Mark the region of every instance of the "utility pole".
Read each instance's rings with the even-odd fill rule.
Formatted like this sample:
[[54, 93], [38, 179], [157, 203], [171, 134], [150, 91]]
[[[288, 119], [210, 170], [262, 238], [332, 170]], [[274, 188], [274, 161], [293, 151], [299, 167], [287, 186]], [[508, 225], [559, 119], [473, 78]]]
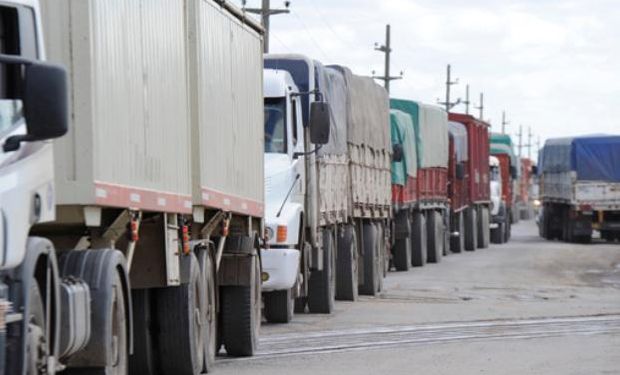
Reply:
[[451, 66], [449, 63], [447, 66], [446, 93], [446, 97], [445, 102], [440, 102], [438, 98], [438, 104], [445, 106], [447, 112], [448, 112], [455, 106], [461, 103], [461, 99], [459, 97], [455, 102], [451, 102], [450, 99], [451, 90], [451, 86], [458, 84], [459, 82], [458, 78], [453, 81], [451, 79]]
[[469, 108], [471, 103], [470, 98], [470, 87], [468, 83], [466, 86], [466, 99], [461, 103], [465, 104], [466, 112], [467, 115], [469, 115]]
[[246, 0], [242, 0], [242, 9], [246, 12], [254, 14], [260, 15], [261, 19], [261, 23], [265, 31], [264, 40], [264, 53], [269, 53], [270, 27], [270, 17], [274, 15], [285, 14], [290, 13], [289, 6], [290, 8], [290, 1], [284, 1], [285, 9], [271, 9], [270, 4], [270, 0], [262, 0], [262, 8], [245, 8], [247, 2]]
[[[522, 156], [523, 140], [523, 132], [522, 125], [519, 125], [519, 129], [518, 138], [519, 139], [518, 146], [518, 156], [519, 160], [520, 160]], [[504, 131], [503, 134], [505, 134]]]
[[531, 159], [531, 150], [533, 146], [532, 139], [533, 136], [532, 133], [531, 127], [528, 127], [528, 145], [527, 143], [528, 151], [528, 159], [532, 160]]
[[506, 120], [506, 113], [504, 110], [502, 113], [502, 134], [505, 134], [506, 132], [506, 126], [510, 124], [510, 122]]
[[373, 78], [384, 81], [384, 87], [389, 94], [390, 88], [390, 82], [394, 80], [398, 80], [403, 78], [403, 72], [401, 71], [399, 76], [390, 76], [390, 59], [392, 51], [391, 44], [391, 27], [388, 23], [386, 26], [386, 35], [385, 44], [381, 45], [379, 43], [375, 43], [374, 49], [385, 54], [385, 59], [384, 76], [376, 76], [373, 71]]
[[483, 115], [484, 113], [484, 94], [482, 93], [480, 93], [480, 100], [479, 98], [480, 103], [479, 106], [473, 108], [479, 110], [479, 119], [482, 121], [484, 121]]

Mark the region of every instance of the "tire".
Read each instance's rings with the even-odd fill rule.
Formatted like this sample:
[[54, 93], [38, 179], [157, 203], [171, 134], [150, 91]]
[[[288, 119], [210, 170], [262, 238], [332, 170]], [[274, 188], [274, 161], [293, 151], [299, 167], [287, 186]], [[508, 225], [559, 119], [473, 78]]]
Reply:
[[393, 263], [396, 271], [408, 271], [412, 263], [411, 256], [411, 243], [410, 236], [402, 239], [397, 239], [392, 249]]
[[222, 341], [228, 355], [238, 357], [253, 356], [257, 348], [261, 319], [261, 271], [258, 257], [254, 257], [253, 260], [254, 265], [251, 278], [253, 282], [251, 286], [229, 286], [221, 287], [220, 292], [222, 317], [221, 315], [222, 327]]
[[378, 292], [382, 291], [384, 287], [384, 279], [387, 275], [385, 265], [388, 259], [388, 255], [386, 251], [387, 247], [385, 239], [385, 229], [383, 223], [376, 223], [377, 233], [377, 241], [379, 261], [378, 264], [378, 281], [379, 285], [378, 288]]
[[354, 225], [347, 225], [342, 228], [342, 234], [338, 243], [338, 253], [336, 261], [336, 289], [335, 300], [356, 301], [358, 296], [358, 255], [357, 236]]
[[427, 224], [425, 216], [421, 212], [415, 211], [413, 214], [413, 219], [411, 225], [411, 249], [412, 257], [411, 255], [412, 266], [417, 267], [421, 267], [425, 265], [427, 261]]
[[204, 362], [205, 326], [205, 301], [206, 291], [200, 268], [196, 256], [192, 253], [180, 259], [184, 263], [181, 268], [187, 270], [188, 282], [176, 287], [160, 288], [157, 292], [157, 317], [159, 330], [158, 335], [160, 365], [163, 374], [196, 375], [202, 373]]
[[25, 363], [26, 375], [36, 375], [41, 374], [39, 367], [47, 365], [47, 356], [49, 352], [49, 346], [46, 340], [46, 334], [45, 311], [42, 296], [36, 279], [32, 278], [29, 294], [28, 308], [29, 314], [27, 323], [28, 325], [28, 331], [26, 347], [26, 354]]
[[442, 218], [440, 213], [436, 211], [430, 211], [428, 217], [428, 263], [440, 263], [442, 258], [443, 254], [444, 235]]
[[479, 213], [480, 211], [480, 216], [478, 222], [479, 223], [478, 228], [478, 248], [484, 249], [489, 247], [490, 236], [490, 232], [489, 223], [490, 225], [489, 209], [486, 207], [481, 207]]
[[158, 375], [157, 362], [157, 353], [155, 345], [156, 340], [154, 328], [156, 324], [154, 311], [154, 291], [149, 289], [134, 289], [132, 292], [132, 308], [134, 320], [134, 330], [133, 334], [134, 340], [134, 350], [129, 359], [129, 370], [131, 374]]
[[362, 226], [363, 256], [362, 262], [364, 270], [363, 277], [364, 275], [363, 281], [359, 287], [359, 294], [366, 295], [375, 296], [379, 289], [379, 269], [378, 248], [377, 231], [375, 225], [371, 223], [363, 223]]
[[268, 323], [289, 323], [292, 319], [294, 308], [294, 299], [292, 296], [292, 291], [290, 290], [282, 290], [265, 293], [263, 294], [264, 308], [264, 315]]
[[310, 313], [315, 313], [328, 314], [333, 313], [335, 297], [335, 286], [336, 282], [335, 275], [335, 249], [333, 236], [331, 229], [323, 229], [322, 233], [324, 250], [323, 255], [323, 271], [312, 271], [310, 276], [308, 288], [308, 298], [307, 303]]
[[511, 235], [511, 225], [510, 220], [508, 217], [505, 223], [503, 223], [503, 243], [508, 243], [510, 239]]
[[450, 246], [451, 252], [456, 253], [463, 253], [465, 245], [464, 230], [465, 227], [464, 222], [464, 215], [463, 210], [455, 215], [454, 228], [459, 234], [458, 237], [450, 237]]
[[466, 209], [464, 218], [465, 222], [465, 251], [475, 251], [478, 247], [477, 222], [477, 212], [474, 207], [470, 207]]
[[198, 260], [200, 267], [202, 277], [205, 283], [205, 299], [204, 320], [206, 330], [204, 334], [204, 359], [203, 372], [210, 372], [214, 370], [216, 352], [219, 351], [218, 340], [218, 329], [217, 331], [218, 322], [216, 300], [217, 300], [216, 293], [216, 272], [214, 262], [209, 252], [205, 250], [198, 252]]
[[503, 227], [503, 223], [498, 223], [498, 227], [491, 229], [490, 234], [491, 238], [490, 239], [492, 244], [502, 244], [504, 239]]
[[[410, 234], [403, 238], [397, 238], [392, 249], [392, 261], [394, 268], [398, 271], [408, 271], [410, 267], [412, 262], [411, 257], [411, 236]], [[411, 226], [410, 220], [408, 215], [405, 216], [402, 224], [408, 228]], [[402, 219], [402, 215], [400, 218]]]

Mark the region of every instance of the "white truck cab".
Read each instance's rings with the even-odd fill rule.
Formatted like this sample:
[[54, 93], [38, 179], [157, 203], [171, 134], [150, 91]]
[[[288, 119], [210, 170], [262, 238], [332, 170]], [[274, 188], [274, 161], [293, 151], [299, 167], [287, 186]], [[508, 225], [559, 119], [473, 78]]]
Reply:
[[279, 319], [269, 315], [279, 315], [270, 309], [272, 304], [282, 301], [286, 304], [291, 304], [294, 297], [299, 294], [300, 263], [301, 253], [300, 246], [304, 209], [305, 189], [304, 136], [299, 91], [288, 71], [264, 69], [265, 120], [265, 225], [266, 231], [265, 235], [268, 248], [262, 250], [263, 280], [262, 288], [264, 292], [267, 318], [275, 321], [290, 320], [290, 313], [283, 314]]

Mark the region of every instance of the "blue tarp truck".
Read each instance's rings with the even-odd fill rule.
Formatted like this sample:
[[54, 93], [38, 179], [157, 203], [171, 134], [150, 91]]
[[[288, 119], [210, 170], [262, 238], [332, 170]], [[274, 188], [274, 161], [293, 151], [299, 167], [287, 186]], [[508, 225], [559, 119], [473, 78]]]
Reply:
[[593, 230], [599, 231], [602, 239], [609, 241], [620, 240], [620, 136], [585, 136], [581, 137], [550, 139], [545, 144], [539, 166], [541, 197], [543, 208], [539, 222], [540, 236], [549, 239], [557, 238], [569, 242], [591, 242]]

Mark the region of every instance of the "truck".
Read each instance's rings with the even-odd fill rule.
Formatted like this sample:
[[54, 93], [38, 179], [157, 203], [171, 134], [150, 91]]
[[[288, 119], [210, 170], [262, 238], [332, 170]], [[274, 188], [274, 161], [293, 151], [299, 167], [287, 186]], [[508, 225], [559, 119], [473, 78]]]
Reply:
[[464, 250], [473, 251], [479, 248], [488, 248], [490, 240], [490, 213], [491, 209], [489, 167], [489, 151], [488, 142], [490, 125], [467, 114], [449, 113], [450, 147], [450, 157], [448, 179], [449, 187], [448, 191], [451, 204], [451, 250], [458, 253]]
[[[449, 147], [448, 114], [440, 108], [404, 99], [392, 98], [390, 102], [390, 106], [404, 128], [413, 129], [404, 134], [402, 141], [403, 157], [404, 168], [400, 181], [395, 181], [392, 187], [392, 197], [394, 208], [394, 238], [392, 250], [392, 261], [396, 270], [405, 271], [412, 266], [424, 266], [427, 261], [433, 263], [440, 262], [449, 245], [449, 216], [448, 179]], [[394, 167], [398, 168], [400, 163], [396, 163]]]
[[[16, 119], [2, 135], [3, 152], [0, 166], [3, 232], [2, 272], [6, 340], [0, 344], [5, 374], [76, 373], [199, 374], [213, 369], [215, 352], [223, 345], [229, 355], [252, 355], [256, 348], [261, 319], [260, 240], [263, 229], [262, 28], [244, 17], [241, 11], [228, 3], [203, 0], [180, 2], [160, 1], [58, 0], [1, 1], [3, 53], [14, 55], [2, 61], [23, 66], [3, 69], [5, 94], [22, 94], [23, 104], [4, 102], [2, 112]], [[46, 58], [67, 68], [67, 74], [36, 61]], [[68, 126], [68, 134], [51, 144], [45, 140], [63, 135]]]
[[[499, 172], [497, 176], [501, 181], [501, 198], [500, 206], [496, 208], [491, 216], [491, 242], [498, 244], [504, 243], [508, 241], [511, 235], [511, 225], [517, 221], [515, 215], [516, 189], [518, 185], [518, 174], [519, 162], [514, 150], [512, 139], [509, 135], [497, 133], [491, 133], [490, 138], [490, 154], [496, 158], [499, 164], [497, 172], [493, 171], [492, 173]], [[497, 167], [492, 162], [490, 168]]]
[[518, 183], [518, 189], [516, 199], [516, 208], [518, 211], [519, 220], [529, 220], [533, 217], [534, 207], [534, 200], [537, 198], [533, 191], [535, 186], [534, 176], [535, 164], [530, 158], [520, 158], [520, 175]]
[[[381, 289], [386, 270], [391, 223], [390, 164], [392, 151], [389, 135], [388, 93], [371, 79], [354, 75], [347, 67], [326, 66], [301, 54], [267, 54], [265, 58], [265, 84], [266, 190], [267, 198], [266, 241], [269, 246], [262, 250], [265, 272], [265, 314], [268, 321], [285, 322], [289, 320], [291, 306], [298, 312], [332, 313], [335, 299], [356, 301], [358, 294], [374, 295]], [[285, 114], [277, 134], [280, 145], [268, 146], [267, 141], [275, 131], [271, 122], [274, 112]], [[321, 142], [313, 138], [312, 133], [326, 126], [329, 130]]]
[[620, 136], [593, 135], [589, 136], [550, 139], [545, 142], [539, 167], [540, 181], [540, 195], [542, 203], [542, 211], [539, 225], [542, 237], [549, 239], [555, 238], [568, 242], [590, 242], [595, 229], [603, 240], [612, 241], [620, 239]]

